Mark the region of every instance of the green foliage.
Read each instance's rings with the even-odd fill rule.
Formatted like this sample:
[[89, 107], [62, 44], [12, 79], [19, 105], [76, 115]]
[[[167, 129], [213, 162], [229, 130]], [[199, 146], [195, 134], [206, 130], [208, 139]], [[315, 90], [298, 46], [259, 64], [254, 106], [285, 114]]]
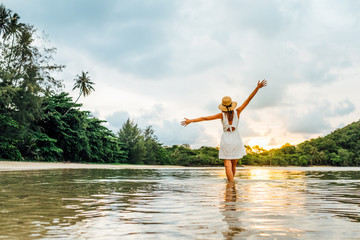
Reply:
[[218, 157], [218, 151], [216, 148], [210, 147], [206, 147], [202, 146], [197, 152], [197, 157], [200, 164], [201, 162], [201, 165], [206, 165], [210, 166], [219, 165], [223, 165], [223, 160], [220, 160]]
[[51, 57], [55, 50], [54, 48], [40, 47], [34, 43], [36, 34], [34, 28], [30, 25], [21, 23], [19, 15], [4, 7], [4, 5], [0, 5], [0, 11], [1, 15], [0, 20], [0, 113], [8, 119], [16, 122], [17, 127], [11, 126], [16, 129], [9, 130], [10, 125], [5, 124], [6, 130], [0, 133], [1, 144], [3, 149], [7, 149], [9, 157], [16, 159], [20, 159], [28, 157], [29, 149], [28, 143], [32, 143], [33, 131], [36, 130], [36, 122], [42, 118], [42, 111], [41, 106], [43, 98], [42, 96], [46, 93], [48, 88], [56, 88], [61, 86], [60, 81], [54, 79], [51, 75], [52, 71], [61, 70], [63, 66], [59, 66], [51, 63]]
[[174, 145], [171, 147], [165, 147], [164, 149], [168, 152], [169, 160], [166, 164], [171, 164], [187, 166], [214, 166], [223, 165], [223, 161], [218, 158], [218, 149], [211, 147], [202, 147], [198, 149], [191, 149], [187, 143], [182, 145]]
[[[94, 85], [94, 83], [90, 81], [90, 77], [88, 76], [88, 72], [82, 72], [81, 76], [77, 75], [77, 79], [76, 77], [75, 82], [73, 89], [74, 90], [78, 88], [80, 91], [80, 93], [74, 104], [76, 104], [82, 94], [85, 97], [91, 93], [91, 91], [95, 91], [92, 85]], [[64, 114], [64, 116], [70, 111], [70, 107]]]
[[[287, 143], [278, 149], [272, 149], [268, 151], [258, 146], [251, 147], [245, 146], [248, 154], [241, 159], [242, 164], [247, 165], [259, 165], [286, 166], [290, 165], [297, 166], [320, 165], [347, 166], [360, 166], [360, 120], [334, 132], [322, 138], [312, 139], [299, 144], [297, 146], [293, 146]], [[206, 165], [222, 165], [222, 161], [217, 158], [217, 150], [214, 148], [203, 147], [199, 149], [190, 149], [188, 145], [177, 146], [176, 145], [165, 149], [170, 153], [171, 159], [170, 163], [173, 164], [189, 166]]]
[[[84, 97], [90, 94], [91, 92], [96, 90], [91, 86], [94, 85], [94, 82], [90, 81], [90, 77], [88, 76], [88, 72], [82, 72], [82, 74], [81, 75], [77, 75], [77, 79], [76, 77], [75, 82], [73, 89], [73, 90], [78, 89], [80, 90], [80, 95], [83, 95]], [[74, 101], [77, 102], [77, 101], [78, 100]]]
[[125, 144], [126, 148], [128, 151], [128, 163], [135, 164], [143, 164], [144, 162], [145, 154], [145, 150], [144, 137], [141, 130], [135, 122], [128, 119], [127, 120], [123, 125], [122, 127], [118, 132], [118, 136], [119, 140]]
[[170, 151], [170, 155], [173, 160], [174, 164], [179, 165], [187, 166], [200, 165], [197, 160], [198, 160], [196, 152], [187, 147], [174, 145], [170, 148], [167, 149]]
[[291, 145], [288, 143], [287, 143], [280, 148], [283, 154], [294, 154], [296, 151], [296, 147]]
[[[52, 72], [62, 70], [63, 66], [51, 63], [53, 53], [56, 49], [34, 44], [37, 34], [32, 26], [19, 21], [20, 17], [0, 4], [0, 125], [1, 129], [0, 136], [0, 157], [15, 160], [27, 159], [45, 161], [107, 162], [119, 163], [127, 161], [127, 153], [124, 149], [124, 145], [112, 132], [101, 124], [104, 122], [90, 116], [89, 112], [73, 109], [82, 106], [73, 102], [67, 93], [53, 94], [54, 90], [61, 88], [61, 82], [52, 77]], [[74, 88], [80, 88], [80, 94], [87, 95], [94, 89], [87, 73], [82, 72], [82, 76], [78, 76]]]
[[286, 144], [279, 149], [274, 149], [259, 153], [255, 147], [255, 151], [251, 150], [248, 150], [248, 155], [243, 158], [243, 164], [254, 165], [292, 165], [296, 166], [319, 165], [346, 166], [360, 166], [360, 121], [357, 121], [333, 132], [327, 136], [309, 140], [299, 144], [296, 147], [289, 144]]
[[[33, 26], [20, 22], [20, 16], [0, 4], [0, 154], [0, 158], [19, 160], [27, 159], [43, 161], [100, 162], [109, 163], [160, 164], [172, 164], [190, 166], [213, 166], [222, 165], [223, 161], [218, 159], [218, 150], [211, 147], [202, 147], [198, 149], [193, 149], [187, 144], [164, 147], [158, 140], [151, 126], [142, 131], [134, 121], [127, 120], [118, 132], [117, 136], [104, 126], [102, 121], [91, 116], [89, 112], [78, 110], [81, 105], [76, 103], [81, 95], [85, 96], [94, 90], [87, 71], [76, 77], [74, 88], [80, 90], [78, 99], [74, 102], [66, 93], [54, 94], [61, 86], [61, 81], [55, 79], [51, 74], [55, 71], [60, 71], [64, 66], [52, 63], [52, 56], [55, 52], [55, 48], [34, 44], [37, 35]], [[278, 149], [272, 149], [268, 151], [258, 146], [245, 146], [248, 154], [241, 159], [243, 164], [254, 165], [293, 165], [298, 166], [317, 165], [360, 166], [360, 121], [351, 124], [324, 137], [309, 140], [294, 146], [287, 144]]]
[[106, 121], [102, 121], [94, 118], [87, 119], [88, 123], [86, 130], [86, 136], [89, 141], [90, 151], [91, 149], [90, 155], [93, 160], [91, 161], [100, 162], [121, 163], [125, 163], [127, 160], [127, 151], [125, 151], [125, 145], [119, 141], [119, 139], [109, 130], [101, 124]]
[[33, 132], [33, 137], [36, 147], [35, 146], [35, 151], [33, 153], [32, 159], [40, 161], [49, 161], [53, 162], [57, 161], [62, 158], [61, 157], [63, 150], [60, 148], [56, 146], [56, 144], [57, 140], [52, 138], [51, 138], [44, 133], [38, 132]]
[[161, 164], [161, 162], [165, 160], [166, 162], [166, 157], [165, 152], [161, 150], [162, 148], [161, 144], [159, 143], [154, 131], [152, 127], [150, 126], [149, 126], [144, 130], [143, 135], [145, 152], [144, 155], [144, 164]]
[[0, 137], [0, 158], [10, 159], [15, 160], [20, 160], [22, 159], [21, 154], [17, 148], [16, 146], [17, 142], [13, 136], [16, 136], [17, 131], [19, 130], [19, 126], [17, 122], [10, 117], [0, 112], [0, 130], [1, 128]]
[[[51, 138], [56, 140], [56, 146], [62, 150], [60, 160], [74, 162], [96, 162], [119, 163], [125, 162], [127, 157], [126, 151], [123, 149], [124, 145], [115, 137], [113, 133], [101, 124], [105, 121], [99, 120], [90, 116], [89, 112], [75, 109], [71, 109], [67, 115], [63, 116], [64, 112], [68, 109], [69, 106], [75, 106], [68, 94], [63, 92], [59, 94], [48, 97], [44, 100], [43, 107], [45, 116], [39, 123], [44, 133]], [[80, 106], [78, 103], [76, 106]]]

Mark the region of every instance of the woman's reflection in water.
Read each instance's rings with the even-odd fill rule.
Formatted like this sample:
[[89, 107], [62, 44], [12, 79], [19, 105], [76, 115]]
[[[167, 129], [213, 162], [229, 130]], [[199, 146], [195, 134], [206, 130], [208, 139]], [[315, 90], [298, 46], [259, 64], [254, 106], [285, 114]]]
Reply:
[[224, 216], [223, 220], [228, 224], [228, 230], [224, 231], [223, 233], [224, 239], [238, 239], [235, 237], [240, 237], [238, 234], [244, 231], [245, 231], [245, 229], [241, 227], [240, 216], [241, 212], [239, 211], [238, 198], [236, 187], [236, 183], [234, 182], [227, 182], [224, 196], [224, 200], [222, 208], [220, 210]]

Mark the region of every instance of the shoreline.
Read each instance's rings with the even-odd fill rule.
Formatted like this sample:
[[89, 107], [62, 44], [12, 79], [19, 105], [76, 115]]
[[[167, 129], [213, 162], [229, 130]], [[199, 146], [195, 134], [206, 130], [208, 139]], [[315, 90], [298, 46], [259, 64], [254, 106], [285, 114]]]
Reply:
[[[16, 171], [39, 170], [66, 169], [153, 169], [186, 168], [202, 168], [206, 167], [223, 168], [223, 166], [196, 166], [188, 167], [190, 166], [168, 165], [146, 165], [124, 164], [114, 164], [84, 163], [57, 162], [47, 162], [25, 161], [16, 161], [0, 160], [0, 172], [9, 171]], [[238, 168], [248, 169], [263, 168], [280, 169], [284, 169], [288, 168], [294, 170], [315, 170], [320, 169], [324, 170], [329, 169], [333, 170], [335, 168], [341, 171], [352, 169], [360, 169], [360, 167], [356, 167], [324, 166], [264, 166], [242, 165], [237, 165]]]
[[29, 162], [23, 161], [25, 162], [19, 161], [0, 161], [0, 172], [5, 171], [14, 171], [35, 170], [39, 170], [62, 169], [147, 169], [170, 168], [183, 168], [183, 166], [167, 165], [145, 165], [123, 164], [113, 164], [83, 163], [49, 162]]

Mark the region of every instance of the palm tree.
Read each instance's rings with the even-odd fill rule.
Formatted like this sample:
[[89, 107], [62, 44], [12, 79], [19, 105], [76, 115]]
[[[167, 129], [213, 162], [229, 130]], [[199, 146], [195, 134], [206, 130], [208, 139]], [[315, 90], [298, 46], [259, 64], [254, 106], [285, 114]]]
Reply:
[[26, 24], [20, 23], [19, 22], [20, 16], [16, 13], [11, 14], [11, 12], [10, 11], [9, 18], [9, 19], [4, 26], [3, 38], [6, 39], [10, 39], [8, 38], [12, 37], [12, 42], [14, 42], [15, 37], [19, 37], [21, 33], [22, 29], [25, 25]]
[[0, 6], [0, 35], [3, 34], [3, 36], [1, 37], [5, 38], [4, 34], [8, 32], [9, 25], [10, 19], [10, 17], [11, 11], [5, 8], [5, 7], [2, 3]]
[[[34, 50], [32, 49], [33, 37], [33, 27], [29, 25], [25, 25], [21, 27], [21, 31], [20, 35], [17, 37], [17, 44], [13, 47], [11, 49], [11, 54], [16, 57], [18, 58], [18, 63], [16, 67], [16, 72], [12, 78], [16, 80], [16, 78], [21, 72], [27, 74], [28, 68], [33, 66], [31, 64], [26, 67], [25, 66], [27, 62], [32, 62], [32, 61], [34, 57]], [[15, 86], [16, 84], [18, 82], [15, 82]], [[9, 62], [10, 64], [10, 59]]]
[[0, 36], [2, 33], [2, 38], [8, 40], [10, 37], [15, 35], [17, 38], [21, 33], [22, 29], [25, 25], [26, 24], [20, 23], [19, 22], [20, 16], [16, 13], [12, 13], [11, 9], [6, 9], [4, 5], [2, 3], [0, 6]]
[[[88, 76], [88, 72], [84, 72], [83, 70], [81, 75], [77, 75], [77, 77], [75, 80], [74, 78], [75, 82], [73, 89], [71, 90], [80, 89], [80, 93], [74, 104], [75, 105], [79, 99], [82, 94], [84, 97], [88, 96], [91, 92], [96, 90], [91, 86], [95, 83], [90, 81], [90, 77]], [[69, 108], [65, 114], [62, 116], [64, 116], [69, 112], [71, 108]]]
[[26, 25], [22, 23], [19, 22], [20, 16], [16, 13], [12, 13], [12, 11], [8, 9], [7, 10], [3, 4], [1, 4], [0, 7], [0, 34], [3, 40], [6, 41], [10, 41], [12, 45], [9, 45], [9, 52], [7, 57], [8, 59], [7, 68], [9, 68], [12, 58], [14, 54], [14, 44], [15, 40], [19, 39], [22, 34], [24, 29]]

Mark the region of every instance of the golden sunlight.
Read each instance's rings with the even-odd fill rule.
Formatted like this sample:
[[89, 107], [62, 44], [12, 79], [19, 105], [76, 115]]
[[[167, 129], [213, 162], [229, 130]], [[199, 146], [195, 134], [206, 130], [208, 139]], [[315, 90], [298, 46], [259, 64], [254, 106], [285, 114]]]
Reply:
[[271, 179], [272, 173], [269, 169], [261, 168], [252, 168], [254, 169], [249, 169], [249, 179], [264, 180], [266, 180]]
[[263, 148], [267, 150], [268, 150], [272, 147], [268, 146], [268, 145], [270, 141], [271, 140], [265, 137], [254, 137], [256, 138], [252, 138], [249, 140], [247, 145], [252, 146], [250, 147], [259, 146], [261, 148]]
[[281, 179], [303, 179], [304, 177], [304, 172], [302, 171], [296, 171], [294, 170], [290, 171], [286, 171], [279, 169], [264, 168], [260, 167], [257, 167], [253, 168], [249, 168], [247, 177], [248, 179], [257, 180], [268, 180], [272, 179], [276, 180]]

